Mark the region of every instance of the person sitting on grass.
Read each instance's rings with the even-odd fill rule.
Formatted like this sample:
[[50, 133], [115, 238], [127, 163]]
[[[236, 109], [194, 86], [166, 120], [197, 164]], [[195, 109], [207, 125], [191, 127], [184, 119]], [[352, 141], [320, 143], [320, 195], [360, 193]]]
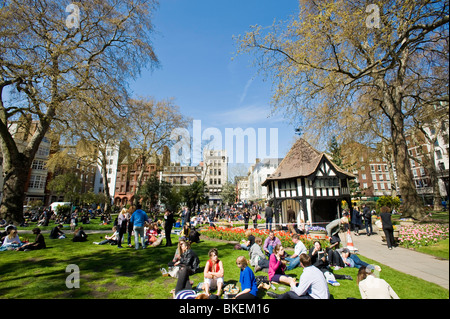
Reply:
[[311, 264], [311, 258], [306, 254], [300, 254], [300, 264], [304, 269], [300, 277], [298, 285], [294, 280], [291, 284], [291, 290], [283, 294], [279, 295], [270, 291], [266, 292], [270, 297], [280, 299], [329, 299], [330, 295], [327, 282], [324, 277], [322, 272], [317, 268]]
[[87, 237], [88, 237], [86, 233], [85, 234], [84, 229], [81, 225], [74, 233], [74, 236], [72, 240], [74, 242], [83, 242], [87, 241]]
[[357, 278], [357, 282], [360, 292], [362, 299], [400, 299], [399, 297], [388, 283], [384, 280], [376, 277], [373, 273], [373, 268], [370, 266], [367, 267], [363, 266], [359, 268]]
[[269, 267], [269, 261], [263, 251], [261, 247], [262, 243], [262, 239], [260, 237], [256, 237], [255, 242], [251, 247], [249, 251], [250, 265], [254, 267], [254, 271], [257, 272], [263, 269], [268, 269]]
[[249, 229], [248, 228], [245, 232], [245, 234], [246, 240], [241, 244], [241, 248], [248, 251], [252, 246], [255, 242], [255, 237], [256, 236], [252, 235], [252, 231]]
[[31, 231], [34, 232], [32, 233], [36, 235], [35, 242], [31, 243], [24, 244], [24, 245], [16, 249], [18, 251], [25, 251], [34, 250], [45, 249], [46, 247], [46, 245], [44, 237], [41, 233], [41, 232], [40, 228], [35, 228]]
[[188, 276], [195, 274], [199, 269], [200, 260], [193, 250], [192, 250], [188, 241], [182, 239], [179, 242], [180, 251], [180, 256], [178, 260], [173, 264], [174, 267], [178, 267], [179, 269], [177, 273], [177, 283], [175, 289], [171, 292], [175, 292], [175, 294], [182, 290], [192, 290], [193, 283]]
[[272, 230], [269, 232], [269, 236], [266, 239], [264, 243], [263, 249], [267, 256], [269, 256], [272, 254], [273, 250], [276, 245], [281, 245], [281, 243], [280, 239], [276, 237], [273, 231]]
[[215, 248], [211, 248], [208, 254], [210, 259], [207, 262], [204, 269], [204, 282], [203, 289], [207, 295], [210, 295], [210, 289], [217, 289], [217, 296], [221, 295], [224, 282], [224, 269], [222, 261], [218, 259], [218, 250]]
[[62, 224], [59, 224], [53, 228], [50, 233], [49, 238], [52, 239], [62, 239], [66, 238], [65, 234], [60, 230], [64, 227], [63, 226]]
[[2, 246], [0, 247], [0, 251], [11, 250], [17, 249], [23, 245], [24, 245], [19, 238], [17, 229], [13, 228], [15, 229], [11, 229], [9, 233], [4, 239]]
[[320, 242], [316, 240], [313, 245], [309, 251], [309, 255], [311, 259], [311, 263], [316, 267], [322, 271], [329, 284], [335, 286], [340, 286], [336, 279], [340, 279], [353, 280], [352, 276], [344, 275], [334, 274], [332, 269], [329, 267], [328, 256], [328, 252], [334, 253], [335, 252], [329, 249], [324, 251]]
[[236, 260], [236, 264], [240, 269], [240, 275], [241, 291], [237, 295], [232, 298], [235, 299], [258, 299], [257, 294], [258, 290], [257, 285], [256, 278], [253, 272], [249, 266], [247, 259], [243, 256], [239, 256]]
[[284, 258], [285, 253], [283, 245], [276, 245], [269, 259], [269, 269], [268, 273], [269, 281], [276, 283], [282, 283], [290, 286], [294, 282], [295, 284], [295, 278], [290, 277], [285, 275], [286, 264], [286, 260]]
[[300, 240], [300, 236], [297, 234], [293, 234], [292, 236], [292, 240], [295, 245], [294, 252], [295, 253], [291, 256], [286, 258], [286, 261], [290, 263], [289, 264], [286, 269], [287, 270], [289, 271], [293, 269], [298, 266], [299, 266], [300, 262], [300, 255], [303, 253], [307, 253], [307, 249], [303, 242]]
[[93, 242], [93, 244], [102, 245], [108, 244], [109, 243], [111, 245], [117, 245], [118, 243], [119, 233], [116, 226], [115, 225], [112, 229], [113, 233], [111, 236], [106, 235], [104, 240], [100, 242]]

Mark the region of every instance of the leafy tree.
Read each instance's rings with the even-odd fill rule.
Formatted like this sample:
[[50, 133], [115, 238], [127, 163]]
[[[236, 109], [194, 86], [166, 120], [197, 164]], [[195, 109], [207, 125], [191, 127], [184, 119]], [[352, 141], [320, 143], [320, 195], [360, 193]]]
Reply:
[[185, 128], [188, 124], [188, 119], [180, 113], [179, 108], [175, 103], [173, 99], [168, 99], [157, 101], [155, 99], [147, 97], [148, 98], [134, 99], [128, 100], [127, 104], [129, 111], [127, 118], [127, 138], [136, 156], [142, 163], [137, 182], [136, 193], [138, 193], [141, 186], [146, 168], [152, 159], [157, 158], [157, 154], [161, 154], [164, 147], [170, 147], [174, 142], [171, 138], [171, 134], [175, 128]]
[[267, 32], [260, 26], [256, 26], [243, 37], [239, 38], [242, 52], [255, 52], [255, 60], [261, 71], [274, 79], [274, 107], [285, 111], [288, 117], [304, 124], [305, 131], [324, 138], [337, 132], [365, 137], [368, 142], [374, 139], [370, 127], [376, 124], [379, 143], [383, 138], [391, 145], [403, 204], [404, 215], [422, 219], [426, 214], [413, 182], [405, 133], [413, 118], [422, 107], [444, 101], [448, 103], [449, 6], [446, 0], [433, 1], [359, 0], [355, 1], [337, 0], [312, 1], [301, 0], [298, 13], [288, 22], [275, 23], [271, 31]]
[[73, 173], [67, 173], [65, 174], [59, 175], [53, 178], [48, 184], [48, 189], [54, 193], [64, 196], [64, 201], [71, 202], [76, 202], [80, 195], [81, 186], [81, 182], [80, 178]]
[[225, 203], [230, 204], [234, 204], [236, 201], [237, 196], [236, 191], [236, 186], [233, 184], [229, 182], [226, 182], [222, 187], [221, 193], [220, 196], [224, 204]]
[[385, 206], [386, 206], [392, 209], [398, 209], [400, 206], [401, 202], [399, 198], [397, 197], [387, 196], [383, 196], [379, 198], [376, 203], [378, 208]]
[[205, 190], [206, 184], [204, 181], [196, 181], [189, 185], [190, 186], [184, 188], [183, 193], [183, 197], [184, 195], [185, 202], [189, 209], [192, 210], [201, 206], [202, 205], [206, 204], [208, 202], [208, 198], [205, 194]]
[[151, 210], [157, 206], [158, 202], [164, 203], [168, 202], [172, 195], [172, 185], [165, 181], [160, 181], [156, 174], [152, 174], [150, 177], [142, 186], [136, 197], [137, 197], [143, 200], [143, 202], [147, 203], [150, 209]]
[[[68, 16], [66, 9], [67, 5], [55, 0], [9, 0], [2, 2], [0, 9], [0, 86], [0, 140], [3, 156], [3, 170], [4, 184], [0, 215], [9, 222], [20, 224], [23, 220], [23, 204], [29, 168], [41, 142], [54, 121], [60, 118], [72, 101], [76, 100], [81, 93], [102, 91], [105, 85], [120, 88], [125, 87], [128, 79], [136, 75], [142, 67], [156, 65], [158, 61], [151, 45], [152, 23], [152, 13], [157, 3], [152, 0], [97, 0], [77, 2], [75, 8], [80, 9]], [[36, 121], [35, 131], [31, 131], [24, 143], [24, 147], [20, 147], [9, 128], [12, 121], [16, 121], [19, 115], [24, 115]]]

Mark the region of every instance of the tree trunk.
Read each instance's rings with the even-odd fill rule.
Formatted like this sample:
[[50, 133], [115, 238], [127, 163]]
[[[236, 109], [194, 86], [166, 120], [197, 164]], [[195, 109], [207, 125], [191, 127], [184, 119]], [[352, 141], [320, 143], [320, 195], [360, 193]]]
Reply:
[[107, 171], [107, 164], [106, 151], [102, 156], [101, 163], [102, 161], [102, 174], [104, 187], [103, 191], [107, 199], [104, 206], [104, 210], [105, 212], [109, 212], [111, 204], [111, 198], [109, 190], [109, 185], [107, 177], [108, 172]]
[[[417, 193], [413, 178], [407, 147], [406, 138], [404, 134], [404, 127], [403, 118], [401, 112], [394, 112], [391, 124], [391, 133], [393, 145], [393, 152], [396, 168], [398, 182], [402, 203], [401, 207], [402, 209], [402, 215], [405, 217], [411, 217], [417, 219], [422, 219], [425, 215], [425, 211], [421, 200]], [[399, 108], [393, 108], [397, 110]]]
[[7, 222], [15, 225], [19, 225], [24, 221], [23, 212], [23, 206], [26, 195], [26, 190], [29, 173], [29, 168], [31, 164], [30, 159], [20, 153], [14, 158], [10, 158], [8, 152], [4, 152], [3, 156], [4, 166], [3, 176], [4, 180], [3, 191], [3, 196], [1, 204], [0, 214]]

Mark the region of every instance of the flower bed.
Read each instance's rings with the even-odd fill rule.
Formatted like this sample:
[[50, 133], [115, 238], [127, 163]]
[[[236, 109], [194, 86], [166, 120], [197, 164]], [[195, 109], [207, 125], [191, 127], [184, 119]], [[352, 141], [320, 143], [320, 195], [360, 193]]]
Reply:
[[449, 230], [448, 225], [432, 224], [426, 224], [422, 225], [417, 224], [413, 225], [407, 226], [402, 226], [399, 231], [399, 236], [398, 240], [399, 244], [407, 248], [411, 248], [431, 245], [439, 241], [447, 239], [449, 236]]
[[[240, 242], [241, 240], [246, 238], [245, 235], [245, 229], [241, 228], [211, 227], [207, 227], [209, 228], [201, 230], [201, 234], [207, 237], [217, 239]], [[291, 237], [292, 233], [284, 231], [274, 231], [275, 236], [280, 239], [281, 242], [284, 247], [295, 247]], [[309, 235], [300, 235], [300, 239], [305, 245], [308, 249], [312, 247], [315, 240], [317, 240], [313, 236]], [[260, 237], [263, 241], [267, 238], [269, 234], [269, 230], [252, 229], [252, 234], [256, 237]], [[326, 238], [320, 241], [323, 248], [327, 247], [329, 244], [328, 236]]]

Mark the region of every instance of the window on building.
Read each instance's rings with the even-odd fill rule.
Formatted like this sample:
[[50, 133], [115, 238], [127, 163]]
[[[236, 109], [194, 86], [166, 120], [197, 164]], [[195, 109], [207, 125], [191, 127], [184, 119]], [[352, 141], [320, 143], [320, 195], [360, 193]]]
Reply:
[[362, 174], [362, 179], [365, 180], [367, 179], [366, 174]]
[[41, 160], [34, 160], [32, 164], [32, 169], [39, 170], [45, 170], [45, 161]]
[[29, 184], [29, 188], [38, 189], [43, 189], [45, 188], [46, 176], [32, 175], [31, 174]]
[[437, 150], [435, 151], [436, 157], [436, 159], [440, 160], [441, 158], [442, 160], [442, 154], [441, 150]]

